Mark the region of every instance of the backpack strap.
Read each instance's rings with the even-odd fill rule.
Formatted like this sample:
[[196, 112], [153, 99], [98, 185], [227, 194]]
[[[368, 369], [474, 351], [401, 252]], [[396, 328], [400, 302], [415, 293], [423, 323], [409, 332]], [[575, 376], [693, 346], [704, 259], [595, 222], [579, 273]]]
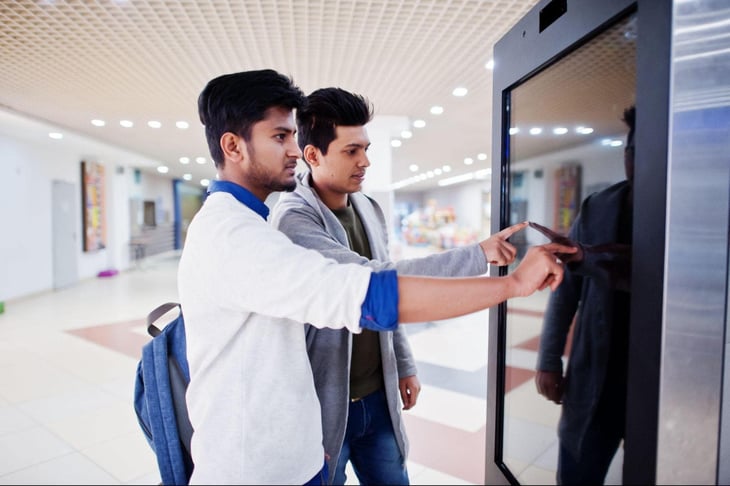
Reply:
[[147, 330], [150, 335], [154, 337], [158, 336], [162, 331], [161, 329], [154, 324], [158, 319], [176, 307], [180, 308], [180, 304], [175, 302], [168, 302], [160, 305], [148, 314], [147, 319]]

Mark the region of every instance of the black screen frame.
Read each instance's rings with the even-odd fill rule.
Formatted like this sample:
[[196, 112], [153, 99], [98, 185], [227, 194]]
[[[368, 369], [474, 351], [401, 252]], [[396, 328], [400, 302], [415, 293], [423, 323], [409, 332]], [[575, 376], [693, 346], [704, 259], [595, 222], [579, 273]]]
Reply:
[[[643, 160], [635, 173], [635, 183], [643, 189], [634, 196], [634, 241], [632, 270], [635, 290], [632, 297], [627, 408], [627, 429], [624, 450], [623, 480], [625, 484], [655, 484], [663, 300], [668, 137], [669, 129], [670, 44], [672, 3], [647, 0], [569, 0], [564, 12], [545, 27], [540, 15], [555, 1], [542, 0], [494, 46], [492, 161], [500, 165], [493, 168], [492, 189], [492, 207], [499, 216], [492, 219], [492, 234], [507, 226], [509, 219], [509, 95], [510, 91], [590, 40], [618, 19], [636, 11], [638, 25], [636, 97], [637, 114], [636, 127], [637, 160]], [[486, 476], [487, 483], [519, 484], [502, 460], [502, 451], [506, 310], [506, 304], [501, 304], [490, 316], [487, 413]], [[493, 274], [506, 275], [506, 269], [494, 267]]]

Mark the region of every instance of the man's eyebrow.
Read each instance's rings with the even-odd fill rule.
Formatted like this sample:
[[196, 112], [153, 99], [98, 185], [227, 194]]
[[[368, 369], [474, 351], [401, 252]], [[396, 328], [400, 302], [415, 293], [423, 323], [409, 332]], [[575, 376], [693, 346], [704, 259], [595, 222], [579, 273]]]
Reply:
[[296, 133], [296, 129], [293, 129], [289, 127], [283, 126], [278, 126], [273, 128], [276, 131], [282, 131], [288, 133], [292, 133], [292, 134]]
[[370, 146], [371, 144], [372, 143], [364, 144], [354, 142], [348, 144], [343, 147], [345, 149], [353, 147], [362, 148], [366, 148]]

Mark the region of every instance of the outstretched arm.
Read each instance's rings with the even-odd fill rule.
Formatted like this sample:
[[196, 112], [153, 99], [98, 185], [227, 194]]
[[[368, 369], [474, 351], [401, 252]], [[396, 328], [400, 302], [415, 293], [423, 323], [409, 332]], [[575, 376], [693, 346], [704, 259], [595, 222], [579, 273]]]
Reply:
[[563, 279], [563, 265], [558, 260], [555, 254], [573, 254], [576, 248], [551, 243], [543, 245], [531, 247], [517, 268], [510, 274], [500, 277], [438, 278], [403, 276], [398, 277], [399, 302], [398, 307], [398, 321], [402, 323], [421, 322], [456, 317], [488, 308], [500, 303], [510, 298], [528, 296], [538, 290], [542, 290], [549, 286], [554, 291]]

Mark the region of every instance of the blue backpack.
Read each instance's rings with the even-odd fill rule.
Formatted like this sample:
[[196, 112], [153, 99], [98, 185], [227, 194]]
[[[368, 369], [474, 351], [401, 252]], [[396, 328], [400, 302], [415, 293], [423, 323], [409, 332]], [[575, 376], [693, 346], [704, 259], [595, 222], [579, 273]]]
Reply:
[[[193, 470], [193, 463], [190, 453], [190, 441], [193, 431], [188, 416], [185, 394], [190, 379], [186, 350], [185, 326], [181, 309], [179, 303], [169, 302], [159, 306], [147, 316], [148, 332], [153, 338], [142, 349], [142, 356], [137, 368], [134, 397], [134, 406], [138, 421], [150, 445], [155, 453], [161, 478], [163, 485], [187, 485]], [[161, 330], [154, 325], [158, 319], [175, 308], [179, 308], [179, 315]]]

